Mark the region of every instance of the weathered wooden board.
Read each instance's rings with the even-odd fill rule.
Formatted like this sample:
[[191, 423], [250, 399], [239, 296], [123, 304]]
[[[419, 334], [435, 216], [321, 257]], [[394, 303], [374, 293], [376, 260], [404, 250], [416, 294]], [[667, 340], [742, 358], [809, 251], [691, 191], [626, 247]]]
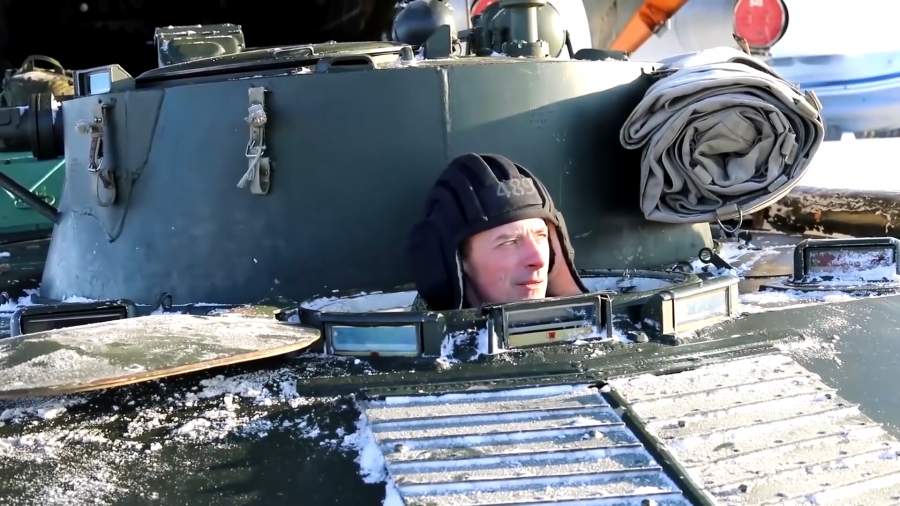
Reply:
[[304, 349], [316, 342], [320, 336], [316, 329], [277, 322], [273, 319], [226, 316], [154, 315], [43, 332], [0, 341], [0, 399], [65, 394], [114, 387], [270, 357]]

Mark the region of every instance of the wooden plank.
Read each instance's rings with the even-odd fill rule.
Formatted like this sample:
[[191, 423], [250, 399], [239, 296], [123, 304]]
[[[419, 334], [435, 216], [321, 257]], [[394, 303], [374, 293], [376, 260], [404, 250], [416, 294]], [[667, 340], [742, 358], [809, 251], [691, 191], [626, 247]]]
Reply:
[[312, 328], [282, 323], [269, 318], [253, 318], [236, 316], [152, 315], [37, 333], [0, 341], [0, 399], [67, 394], [116, 387], [276, 356], [305, 349], [320, 339], [319, 331]]

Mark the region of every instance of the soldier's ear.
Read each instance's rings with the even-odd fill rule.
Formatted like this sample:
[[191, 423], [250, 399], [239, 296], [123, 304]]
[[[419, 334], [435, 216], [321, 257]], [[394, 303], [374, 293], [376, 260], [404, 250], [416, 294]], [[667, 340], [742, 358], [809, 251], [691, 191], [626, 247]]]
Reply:
[[570, 266], [569, 256], [563, 252], [562, 242], [559, 229], [551, 223], [548, 226], [548, 233], [550, 240], [550, 256], [552, 260], [548, 275], [547, 296], [570, 296], [585, 293], [580, 282], [576, 277], [577, 275], [574, 271], [574, 266]]

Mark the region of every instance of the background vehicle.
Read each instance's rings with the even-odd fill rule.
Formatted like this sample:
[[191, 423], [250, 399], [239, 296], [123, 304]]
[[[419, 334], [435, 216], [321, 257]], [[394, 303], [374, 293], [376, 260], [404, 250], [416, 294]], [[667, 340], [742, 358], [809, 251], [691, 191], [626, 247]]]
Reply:
[[[900, 82], [898, 78], [898, 44], [891, 35], [893, 29], [891, 20], [896, 18], [896, 5], [878, 0], [866, 0], [853, 9], [794, 0], [785, 0], [785, 16], [758, 17], [750, 22], [761, 25], [755, 29], [771, 36], [770, 64], [785, 78], [815, 92], [822, 102], [827, 128], [826, 140], [838, 140], [842, 133], [854, 133], [858, 137], [894, 137], [900, 125], [898, 110], [900, 102]], [[653, 60], [680, 53], [718, 46], [735, 44], [731, 33], [738, 24], [734, 19], [736, 2], [716, 0], [690, 0], [652, 37], [633, 54], [635, 58]], [[775, 27], [784, 24], [783, 39]]]

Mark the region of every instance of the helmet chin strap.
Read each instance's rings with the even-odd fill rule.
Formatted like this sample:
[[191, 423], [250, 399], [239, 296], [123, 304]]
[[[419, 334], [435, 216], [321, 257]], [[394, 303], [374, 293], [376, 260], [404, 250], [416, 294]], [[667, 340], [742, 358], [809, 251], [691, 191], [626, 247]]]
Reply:
[[[550, 256], [546, 296], [550, 297], [555, 296], [564, 296], [579, 295], [584, 293], [575, 278], [563, 256], [561, 251], [562, 245], [562, 239], [558, 228], [552, 224], [548, 224], [551, 239]], [[558, 263], [554, 261], [557, 257], [557, 252], [564, 260]]]
[[479, 307], [483, 299], [477, 291], [474, 284], [470, 280], [464, 258], [461, 252], [457, 251], [456, 257], [458, 269], [458, 275], [460, 282], [460, 288], [461, 299], [459, 309], [470, 307]]
[[483, 300], [475, 285], [469, 278], [467, 273], [463, 272], [463, 301], [462, 308], [473, 308], [482, 306]]

